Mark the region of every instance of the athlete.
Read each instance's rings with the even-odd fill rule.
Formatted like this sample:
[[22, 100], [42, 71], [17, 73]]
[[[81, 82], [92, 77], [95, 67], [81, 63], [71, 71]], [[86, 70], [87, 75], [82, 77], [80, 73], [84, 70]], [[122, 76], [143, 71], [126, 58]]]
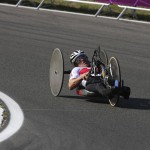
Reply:
[[121, 94], [124, 98], [128, 99], [130, 94], [130, 88], [127, 87], [126, 90], [122, 90], [122, 92], [119, 91], [121, 90], [117, 87], [109, 87], [104, 84], [104, 82], [100, 76], [103, 76], [104, 74], [103, 70], [102, 68], [100, 73], [99, 71], [99, 77], [96, 77], [98, 78], [90, 77], [91, 71], [90, 60], [89, 62], [87, 55], [83, 52], [85, 51], [77, 50], [70, 55], [70, 61], [73, 65], [74, 67], [71, 72], [68, 84], [69, 89], [72, 90], [76, 88], [79, 89], [83, 89], [81, 88], [88, 90], [86, 91], [97, 93], [104, 97], [111, 98], [115, 95], [120, 92], [120, 96]]
[[91, 71], [90, 63], [87, 56], [85, 55], [83, 51], [79, 50], [74, 51], [71, 55], [70, 58], [71, 63], [75, 66], [74, 67], [71, 72], [70, 75], [69, 83], [68, 86], [69, 84], [69, 89], [71, 90], [75, 88], [80, 85], [82, 85], [84, 88], [86, 85], [86, 81], [87, 83], [86, 79], [89, 74], [90, 69]]

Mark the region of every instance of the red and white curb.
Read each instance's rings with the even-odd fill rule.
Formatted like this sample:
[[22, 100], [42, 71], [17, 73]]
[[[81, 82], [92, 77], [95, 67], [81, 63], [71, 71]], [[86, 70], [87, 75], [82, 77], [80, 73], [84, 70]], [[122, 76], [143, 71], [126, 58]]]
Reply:
[[4, 102], [8, 109], [10, 113], [10, 119], [8, 124], [6, 128], [0, 132], [0, 142], [1, 142], [7, 139], [13, 135], [20, 129], [23, 124], [24, 120], [24, 115], [19, 105], [11, 98], [5, 94], [1, 92], [0, 93], [0, 99]]

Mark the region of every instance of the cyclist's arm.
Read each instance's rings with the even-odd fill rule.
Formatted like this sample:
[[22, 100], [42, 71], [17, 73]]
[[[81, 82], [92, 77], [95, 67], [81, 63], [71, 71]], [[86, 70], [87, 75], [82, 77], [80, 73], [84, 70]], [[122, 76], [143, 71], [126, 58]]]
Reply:
[[78, 86], [81, 82], [82, 80], [86, 78], [89, 73], [87, 72], [83, 74], [76, 78], [73, 78], [69, 80], [68, 85], [69, 89], [72, 90]]

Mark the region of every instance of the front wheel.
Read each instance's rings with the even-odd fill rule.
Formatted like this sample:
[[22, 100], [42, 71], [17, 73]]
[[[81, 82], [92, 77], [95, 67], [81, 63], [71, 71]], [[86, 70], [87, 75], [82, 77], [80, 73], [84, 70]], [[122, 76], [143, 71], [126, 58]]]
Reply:
[[100, 50], [100, 58], [101, 62], [105, 65], [105, 68], [108, 64], [108, 58], [107, 54], [105, 50]]
[[[117, 58], [113, 57], [111, 57], [109, 61], [108, 67], [109, 69], [109, 76], [114, 80], [112, 81], [117, 81], [118, 85], [117, 84], [118, 88], [121, 88], [122, 84], [121, 86], [121, 75], [120, 66], [118, 61]], [[109, 99], [109, 102], [111, 106], [116, 106], [119, 100], [119, 96], [120, 98], [119, 94], [116, 94], [113, 98]]]

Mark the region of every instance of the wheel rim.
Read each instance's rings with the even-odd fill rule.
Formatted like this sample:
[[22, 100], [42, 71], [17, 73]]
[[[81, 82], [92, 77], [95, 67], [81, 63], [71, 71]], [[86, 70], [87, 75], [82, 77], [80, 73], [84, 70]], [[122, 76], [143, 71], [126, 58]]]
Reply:
[[[114, 80], [118, 80], [119, 84], [119, 89], [121, 86], [121, 75], [120, 68], [118, 60], [114, 57], [111, 57], [109, 61], [109, 70], [111, 75]], [[111, 106], [116, 106], [119, 100], [119, 95], [115, 95], [112, 99], [109, 99], [109, 102]]]

